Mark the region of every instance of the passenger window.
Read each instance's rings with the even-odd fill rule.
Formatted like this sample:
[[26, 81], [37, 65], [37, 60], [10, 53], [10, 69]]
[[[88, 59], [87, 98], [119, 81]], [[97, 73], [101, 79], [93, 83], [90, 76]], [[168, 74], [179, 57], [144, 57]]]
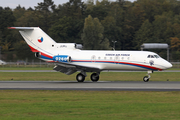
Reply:
[[150, 55], [149, 54], [147, 58], [150, 58], [152, 56]]

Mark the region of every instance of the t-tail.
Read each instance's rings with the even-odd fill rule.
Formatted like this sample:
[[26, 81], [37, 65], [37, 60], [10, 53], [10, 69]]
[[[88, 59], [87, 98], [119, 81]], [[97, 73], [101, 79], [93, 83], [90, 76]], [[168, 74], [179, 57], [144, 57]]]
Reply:
[[20, 33], [31, 49], [32, 52], [35, 52], [35, 56], [42, 59], [46, 59], [47, 62], [48, 58], [50, 62], [51, 61], [55, 55], [51, 52], [53, 51], [66, 50], [71, 50], [80, 49], [81, 47], [81, 45], [73, 43], [57, 43], [41, 29], [38, 27], [10, 27], [7, 29], [18, 29]]

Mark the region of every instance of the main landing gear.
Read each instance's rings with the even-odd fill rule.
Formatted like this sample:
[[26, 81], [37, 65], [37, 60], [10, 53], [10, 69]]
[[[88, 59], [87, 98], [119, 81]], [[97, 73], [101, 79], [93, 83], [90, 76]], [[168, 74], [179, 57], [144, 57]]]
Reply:
[[148, 82], [151, 76], [149, 75], [154, 72], [152, 71], [146, 71], [149, 73], [147, 75], [149, 76], [144, 76], [143, 80], [144, 82]]
[[[86, 72], [82, 72], [78, 74], [77, 73], [76, 80], [79, 82], [84, 82], [86, 75], [87, 77]], [[93, 82], [97, 82], [99, 79], [99, 74], [101, 73], [92, 73], [90, 77]]]

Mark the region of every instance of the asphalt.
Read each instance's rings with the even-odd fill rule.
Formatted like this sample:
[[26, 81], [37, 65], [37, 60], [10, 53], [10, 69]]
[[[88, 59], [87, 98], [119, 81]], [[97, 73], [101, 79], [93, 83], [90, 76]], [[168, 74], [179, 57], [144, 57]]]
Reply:
[[[58, 71], [52, 70], [0, 70], [0, 72], [56, 72]], [[164, 71], [154, 71], [157, 72], [180, 72], [180, 70], [166, 70]], [[146, 71], [110, 71], [113, 72], [148, 72]], [[106, 72], [110, 72], [108, 71], [103, 71]]]
[[[103, 80], [94, 83], [92, 82], [87, 82], [79, 83], [75, 81], [74, 82], [70, 81], [0, 81], [0, 90], [107, 90], [126, 91], [180, 91], [180, 82], [172, 82], [168, 81], [164, 82], [156, 82], [152, 81], [146, 82], [139, 81], [135, 82], [129, 82], [123, 81], [125, 82], [120, 81], [116, 82], [106, 81], [101, 81]], [[55, 72], [57, 71], [51, 70], [0, 70], [0, 72]], [[164, 72], [180, 72], [180, 70], [167, 70], [165, 71], [161, 71]], [[122, 72], [138, 72], [136, 71], [119, 71]]]
[[180, 91], [180, 82], [172, 82], [168, 81], [164, 82], [156, 82], [152, 81], [146, 82], [139, 82], [141, 81], [133, 82], [130, 81], [126, 82], [114, 82], [108, 81], [90, 82], [86, 82], [80, 83], [76, 82], [64, 81], [0, 81], [0, 90], [91, 90], [91, 91], [95, 90], [102, 91], [135, 91]]

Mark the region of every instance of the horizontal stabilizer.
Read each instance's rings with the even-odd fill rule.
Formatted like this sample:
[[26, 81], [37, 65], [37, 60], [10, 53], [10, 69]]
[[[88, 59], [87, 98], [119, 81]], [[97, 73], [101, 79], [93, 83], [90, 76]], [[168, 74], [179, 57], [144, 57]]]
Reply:
[[33, 30], [34, 28], [38, 28], [36, 27], [8, 27], [8, 29], [14, 29], [27, 30]]

